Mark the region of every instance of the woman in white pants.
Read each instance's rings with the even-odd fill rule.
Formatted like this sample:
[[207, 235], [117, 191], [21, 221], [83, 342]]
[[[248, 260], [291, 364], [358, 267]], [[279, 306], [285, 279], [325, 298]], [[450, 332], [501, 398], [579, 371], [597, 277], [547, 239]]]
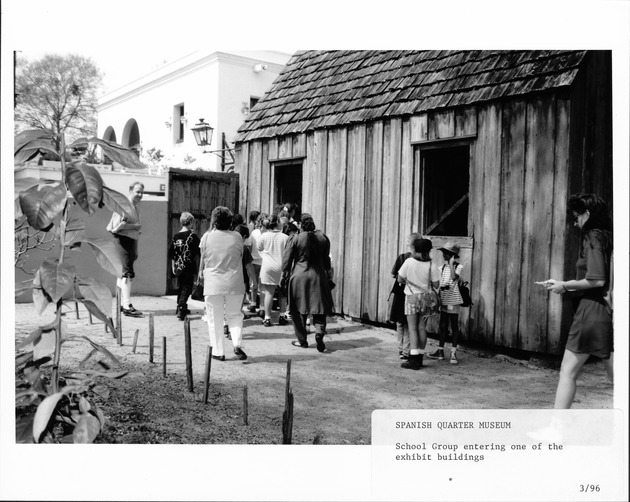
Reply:
[[243, 246], [243, 239], [239, 233], [229, 230], [232, 220], [233, 214], [227, 207], [219, 206], [212, 211], [210, 229], [203, 235], [200, 245], [201, 256], [199, 274], [203, 279], [210, 343], [213, 350], [213, 359], [225, 361], [225, 339], [223, 335], [224, 318], [228, 325], [235, 353], [238, 359], [245, 360], [247, 356], [241, 347], [242, 341], [243, 314], [241, 309], [245, 290], [242, 266]]

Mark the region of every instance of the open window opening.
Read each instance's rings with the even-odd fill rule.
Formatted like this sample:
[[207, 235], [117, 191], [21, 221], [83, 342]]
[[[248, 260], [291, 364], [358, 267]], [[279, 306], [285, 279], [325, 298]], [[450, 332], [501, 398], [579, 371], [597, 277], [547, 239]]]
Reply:
[[470, 162], [469, 145], [440, 148], [421, 149], [421, 159], [423, 182], [423, 203], [422, 226], [425, 235], [448, 236], [468, 236], [469, 184], [469, 170]]
[[183, 102], [179, 104], [174, 106], [173, 113], [173, 138], [175, 143], [180, 143], [184, 141], [185, 126], [186, 120], [186, 115], [184, 106]]
[[275, 197], [274, 206], [278, 204], [285, 204], [290, 202], [297, 204], [300, 209], [302, 208], [302, 182], [303, 174], [302, 163], [297, 163], [293, 162], [285, 164], [276, 164], [274, 168]]

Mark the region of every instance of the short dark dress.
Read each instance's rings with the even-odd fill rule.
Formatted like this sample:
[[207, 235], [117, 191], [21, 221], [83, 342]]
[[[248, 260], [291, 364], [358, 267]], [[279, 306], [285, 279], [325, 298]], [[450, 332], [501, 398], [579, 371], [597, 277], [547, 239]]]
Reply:
[[390, 295], [390, 305], [389, 320], [393, 322], [398, 322], [406, 324], [407, 320], [404, 311], [405, 298], [404, 285], [398, 284], [397, 277], [399, 271], [406, 259], [410, 257], [412, 253], [408, 252], [399, 255], [396, 260], [391, 272], [391, 273], [394, 278], [394, 283]]
[[287, 242], [283, 260], [283, 272], [291, 274], [288, 285], [288, 299], [289, 311], [304, 314], [321, 314], [330, 315], [334, 313], [334, 306], [326, 271], [331, 268], [330, 251], [330, 242], [323, 232], [316, 230], [312, 233], [317, 240], [317, 251], [316, 256], [311, 257], [310, 264], [306, 259], [306, 255], [308, 232], [303, 232], [294, 236]]
[[612, 249], [612, 239], [609, 231], [591, 230], [585, 237], [583, 244], [583, 252], [576, 264], [577, 273], [576, 279], [606, 280], [604, 287], [585, 290], [583, 294], [576, 298], [578, 303], [569, 332], [566, 348], [574, 353], [589, 354], [607, 360], [613, 350], [613, 328], [612, 317], [608, 310], [604, 297], [608, 289], [610, 278], [610, 260]]

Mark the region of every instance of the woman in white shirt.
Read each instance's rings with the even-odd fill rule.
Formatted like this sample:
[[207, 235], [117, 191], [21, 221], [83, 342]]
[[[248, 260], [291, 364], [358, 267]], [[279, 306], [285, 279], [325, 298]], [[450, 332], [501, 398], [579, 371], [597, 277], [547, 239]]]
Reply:
[[[271, 313], [274, 293], [281, 280], [283, 259], [286, 243], [290, 238], [281, 231], [278, 214], [273, 214], [270, 218], [268, 231], [264, 232], [257, 241], [257, 246], [262, 258], [262, 262], [260, 274], [260, 290], [263, 294], [264, 314], [263, 325], [267, 327], [271, 327]], [[289, 322], [286, 316], [286, 297], [279, 297], [279, 308], [281, 313], [278, 324], [285, 325]]]
[[229, 230], [232, 220], [232, 212], [226, 207], [219, 206], [212, 211], [211, 220], [211, 228], [203, 235], [200, 245], [201, 256], [199, 274], [203, 279], [210, 343], [213, 349], [213, 359], [225, 361], [223, 326], [223, 321], [226, 320], [230, 332], [235, 354], [241, 360], [248, 359], [241, 347], [242, 341], [243, 315], [241, 310], [245, 288], [242, 261], [244, 244], [241, 235], [237, 232]]
[[398, 282], [405, 285], [405, 314], [407, 318], [410, 338], [410, 354], [409, 359], [401, 364], [401, 368], [419, 370], [423, 365], [423, 356], [427, 341], [426, 326], [426, 319], [412, 300], [415, 294], [439, 288], [440, 273], [437, 267], [432, 263], [430, 255], [432, 244], [430, 240], [422, 238], [416, 238], [411, 243], [412, 256], [405, 261], [398, 272]]

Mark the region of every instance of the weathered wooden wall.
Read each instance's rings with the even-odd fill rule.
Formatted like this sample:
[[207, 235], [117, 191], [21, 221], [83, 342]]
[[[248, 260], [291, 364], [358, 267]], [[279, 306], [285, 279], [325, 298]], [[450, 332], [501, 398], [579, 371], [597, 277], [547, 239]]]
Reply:
[[[587, 183], [596, 188], [596, 179], [608, 177], [606, 158], [611, 144], [572, 109], [571, 99], [579, 96], [578, 110], [584, 109], [589, 99], [583, 88], [578, 94], [567, 91], [534, 95], [466, 108], [317, 131], [288, 137], [242, 144], [237, 170], [249, 183], [241, 185], [241, 213], [254, 209], [269, 211], [273, 205], [273, 162], [284, 159], [303, 160], [303, 211], [311, 213], [331, 240], [331, 254], [338, 287], [333, 291], [337, 312], [376, 322], [387, 322], [389, 292], [393, 282], [390, 271], [397, 254], [406, 250], [406, 239], [413, 230], [422, 232], [420, 152], [424, 146], [451, 139], [470, 143], [469, 236], [455, 239], [462, 246], [461, 261], [465, 264], [464, 280], [470, 280], [474, 306], [464, 310], [460, 320], [465, 339], [489, 345], [546, 353], [558, 353], [562, 348], [561, 333], [567, 329], [572, 313], [567, 300], [533, 283], [550, 278], [564, 278], [573, 276], [576, 237], [567, 218], [566, 202], [575, 185]], [[601, 177], [584, 166], [588, 158], [597, 171], [606, 171]], [[449, 238], [430, 236], [436, 249]], [[577, 160], [572, 159], [578, 144], [582, 144], [582, 153]], [[435, 263], [441, 267], [441, 253], [433, 252]], [[605, 120], [605, 114], [596, 117], [591, 104], [592, 119]], [[604, 90], [600, 90], [602, 107], [606, 107]]]
[[[218, 206], [225, 206], [234, 211], [238, 211], [239, 183], [239, 175], [231, 173], [210, 172], [171, 168], [169, 172], [168, 189], [169, 193], [168, 206], [167, 245], [169, 245], [174, 234], [178, 232], [181, 227], [179, 219], [183, 212], [190, 212], [195, 218], [193, 229], [200, 237], [208, 229], [210, 215], [213, 209]], [[176, 280], [172, 275], [169, 261], [167, 268], [167, 283], [166, 290], [169, 294], [175, 291], [177, 287]]]

